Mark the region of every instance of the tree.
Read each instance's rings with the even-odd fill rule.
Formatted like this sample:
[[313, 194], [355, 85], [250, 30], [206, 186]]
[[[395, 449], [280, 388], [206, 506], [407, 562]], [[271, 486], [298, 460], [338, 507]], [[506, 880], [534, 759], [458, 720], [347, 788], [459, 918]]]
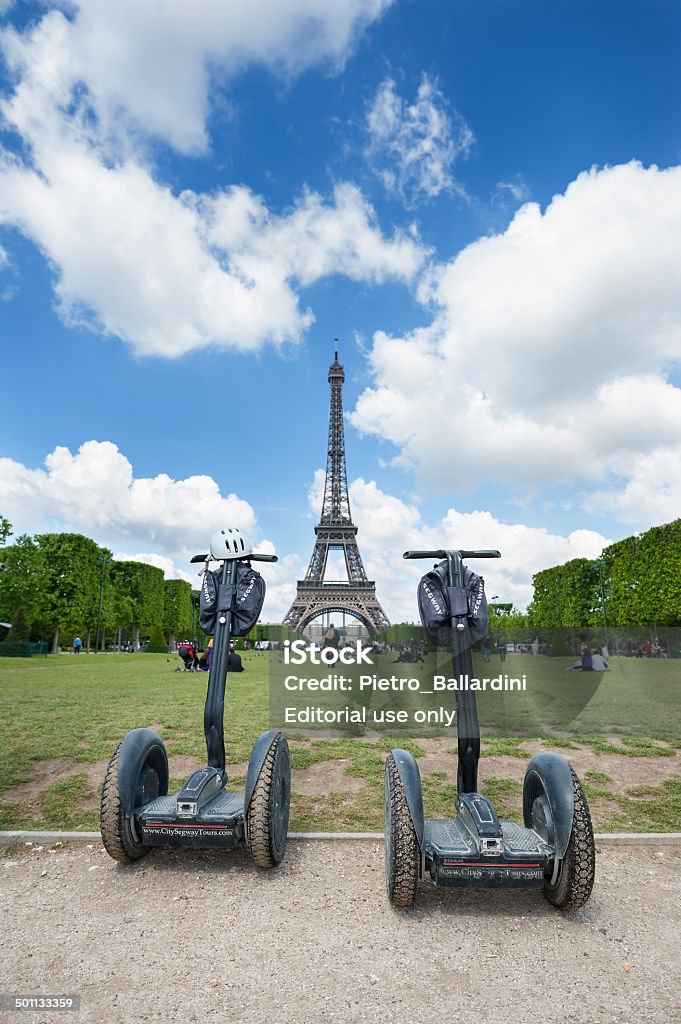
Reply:
[[34, 538], [22, 534], [12, 545], [0, 550], [0, 559], [7, 567], [8, 571], [0, 573], [0, 619], [10, 621], [17, 607], [21, 605], [31, 627], [39, 626], [39, 617], [43, 602], [45, 585], [42, 561], [42, 554]]
[[110, 568], [115, 595], [115, 606], [122, 618], [119, 624], [132, 632], [133, 649], [139, 650], [139, 633], [149, 631], [155, 623], [160, 623], [163, 617], [164, 575], [161, 569], [136, 561], [114, 561]]
[[58, 653], [60, 633], [75, 634], [82, 632], [84, 627], [96, 622], [98, 607], [102, 564], [97, 557], [111, 558], [111, 553], [82, 534], [41, 534], [35, 538], [41, 555], [42, 581], [39, 621], [42, 627], [53, 634], [52, 653]]
[[528, 612], [533, 623], [540, 627], [595, 627], [599, 629], [607, 623], [614, 628], [674, 626], [681, 625], [681, 518], [672, 522], [625, 539], [605, 548], [598, 560], [578, 559], [537, 573], [534, 578], [534, 596]]
[[681, 519], [658, 527], [654, 527], [642, 534], [627, 538], [604, 549], [603, 557], [607, 565], [608, 604], [608, 618], [615, 626], [675, 626], [681, 624]]
[[23, 606], [19, 605], [15, 610], [12, 616], [12, 630], [10, 635], [12, 643], [25, 644], [30, 641], [30, 628], [24, 611]]
[[578, 628], [598, 623], [598, 608], [600, 603], [598, 571], [593, 562], [587, 559], [574, 559], [562, 565], [541, 571], [533, 577], [534, 591], [533, 601], [529, 610], [532, 625], [539, 628]]
[[0, 655], [13, 657], [25, 657], [30, 656], [30, 629], [22, 606], [19, 605], [12, 614], [9, 638], [3, 639], [0, 645]]
[[150, 639], [145, 648], [145, 652], [150, 653], [168, 653], [168, 648], [161, 624], [156, 622], [152, 627]]
[[424, 633], [420, 624], [418, 626], [412, 623], [395, 623], [390, 626], [387, 631], [387, 642], [394, 646], [399, 646], [408, 644], [412, 639], [423, 639]]
[[189, 582], [182, 580], [164, 580], [163, 589], [163, 628], [168, 636], [168, 644], [172, 646], [179, 635], [190, 637], [192, 628], [192, 588]]
[[12, 532], [12, 525], [4, 516], [0, 515], [0, 545], [3, 545]]

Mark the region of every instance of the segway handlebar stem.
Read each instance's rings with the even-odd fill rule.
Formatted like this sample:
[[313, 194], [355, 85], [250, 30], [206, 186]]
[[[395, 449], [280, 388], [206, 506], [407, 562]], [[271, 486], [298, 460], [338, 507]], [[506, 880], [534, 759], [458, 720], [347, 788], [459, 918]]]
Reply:
[[[403, 559], [413, 559], [436, 558], [443, 559], [447, 557], [448, 553], [447, 549], [440, 549], [436, 550], [412, 550], [404, 552]], [[456, 551], [460, 558], [500, 558], [502, 554], [497, 550], [492, 549], [478, 550], [462, 550], [460, 549]]]
[[[449, 588], [452, 594], [464, 594], [463, 602], [457, 601], [457, 613], [450, 616], [451, 634], [452, 664], [455, 677], [472, 677], [472, 662], [469, 627], [467, 620], [467, 601], [465, 597], [465, 578], [463, 559], [476, 558], [501, 558], [500, 552], [495, 549], [475, 550], [453, 549], [404, 551], [404, 559], [446, 559], [447, 563]], [[480, 734], [475, 695], [472, 691], [456, 691], [457, 730], [458, 744], [457, 795], [477, 793], [477, 772], [480, 753]]]

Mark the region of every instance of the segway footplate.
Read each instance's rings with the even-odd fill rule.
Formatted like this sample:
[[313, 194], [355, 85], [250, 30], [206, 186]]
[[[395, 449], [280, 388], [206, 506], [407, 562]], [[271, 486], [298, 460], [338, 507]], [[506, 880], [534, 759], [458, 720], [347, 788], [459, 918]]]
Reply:
[[549, 859], [546, 846], [537, 834], [512, 822], [501, 822], [502, 839], [498, 850], [482, 852], [480, 841], [469, 832], [459, 818], [447, 820], [426, 820], [423, 849], [428, 869], [435, 884], [450, 887], [484, 887], [541, 888], [544, 883], [544, 872]]
[[232, 849], [239, 845], [244, 835], [244, 793], [223, 790], [199, 810], [195, 817], [190, 819], [177, 814], [177, 794], [160, 797], [145, 806], [136, 817], [136, 823], [144, 844], [154, 846], [177, 845], [195, 848], [213, 848]]

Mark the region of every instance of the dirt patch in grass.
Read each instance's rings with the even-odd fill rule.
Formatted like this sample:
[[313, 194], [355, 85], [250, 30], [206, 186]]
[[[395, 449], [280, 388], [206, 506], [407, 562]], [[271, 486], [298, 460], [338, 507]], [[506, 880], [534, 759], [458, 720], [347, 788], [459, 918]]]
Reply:
[[[2, 791], [2, 801], [9, 803], [19, 803], [37, 810], [41, 794], [55, 783], [74, 776], [83, 774], [87, 776], [89, 784], [94, 794], [92, 798], [84, 802], [83, 806], [89, 808], [99, 806], [99, 795], [109, 761], [104, 759], [96, 762], [83, 762], [70, 758], [54, 758], [37, 762], [32, 766], [31, 779]], [[201, 759], [187, 755], [177, 755], [169, 758], [170, 777], [185, 778], [204, 763]], [[247, 767], [246, 763], [242, 765], [230, 766], [230, 776], [245, 774]]]
[[[669, 757], [669, 747], [660, 747], [666, 752], [658, 757], [648, 755], [644, 758], [624, 756], [614, 753], [603, 753], [594, 751], [591, 747], [575, 744], [575, 749], [558, 751], [565, 756], [583, 782], [587, 773], [593, 771], [603, 773], [609, 777], [610, 783], [616, 790], [643, 785], [660, 786], [668, 779], [681, 777], [681, 755], [678, 751]], [[527, 742], [522, 745], [531, 756], [551, 747], [538, 742]], [[524, 762], [516, 761], [520, 774], [514, 774], [509, 767], [508, 772], [502, 773], [521, 780], [524, 774]], [[492, 757], [483, 759], [482, 765], [483, 771], [488, 763], [493, 763], [498, 759]], [[623, 755], [630, 749], [622, 745]], [[501, 774], [496, 768], [493, 774]], [[616, 746], [620, 745], [619, 741], [612, 744]]]
[[201, 767], [206, 763], [199, 758], [191, 755], [174, 755], [169, 757], [169, 767], [170, 777], [186, 779], [192, 772]]
[[83, 774], [87, 775], [90, 785], [98, 789], [102, 784], [107, 763], [106, 761], [92, 763], [80, 762], [70, 758], [54, 758], [36, 762], [33, 766], [31, 778], [25, 782], [6, 789], [2, 794], [2, 800], [11, 803], [19, 802], [25, 805], [37, 806], [38, 800], [42, 792], [60, 780], [73, 776]]
[[[610, 785], [616, 790], [642, 785], [659, 786], [669, 779], [681, 777], [681, 754], [675, 751], [674, 756], [669, 756], [667, 747], [663, 756], [630, 757], [614, 753], [595, 752], [591, 747], [575, 744], [573, 749], [559, 751], [572, 765], [582, 782], [590, 771], [602, 773], [608, 777]], [[533, 755], [552, 748], [537, 741], [526, 741], [518, 748], [526, 757], [493, 754], [480, 758], [479, 777], [502, 777], [522, 782], [527, 764]], [[436, 772], [442, 772], [448, 781], [456, 782], [456, 754], [449, 739], [419, 741], [427, 753], [418, 759], [421, 775], [426, 776]], [[623, 745], [622, 750], [625, 755], [628, 750]]]
[[[681, 752], [674, 752], [674, 756], [635, 758], [609, 753], [594, 752], [590, 747], [575, 744], [575, 749], [562, 751], [583, 781], [589, 772], [604, 773], [615, 790], [642, 785], [659, 786], [668, 779], [681, 777]], [[108, 761], [84, 762], [69, 758], [55, 758], [36, 762], [29, 780], [5, 790], [2, 795], [3, 801], [33, 803], [45, 789], [62, 779], [81, 773], [86, 774], [93, 789], [98, 793], [103, 781]], [[363, 780], [345, 773], [350, 761], [344, 758], [319, 761], [302, 770], [292, 770], [292, 789], [302, 795], [317, 796], [333, 791], [359, 792]], [[494, 754], [480, 758], [480, 777], [503, 777], [522, 782], [527, 762], [536, 754], [551, 747], [537, 741], [524, 741], [519, 749], [526, 754], [526, 758]], [[426, 753], [417, 760], [423, 777], [438, 772], [444, 773], [443, 778], [453, 782], [456, 778], [456, 754], [450, 738], [419, 740]], [[170, 776], [175, 779], [184, 778], [206, 762], [198, 757], [182, 754], [169, 757]], [[248, 765], [244, 762], [236, 765], [228, 765], [230, 777], [245, 776]]]
[[[363, 828], [378, 827], [382, 803], [382, 763], [385, 753], [367, 738], [366, 743], [354, 740], [347, 751], [330, 742], [328, 753], [315, 747], [313, 753], [324, 758], [292, 771], [292, 790], [297, 818], [320, 829], [329, 830], [346, 827]], [[625, 756], [631, 752], [617, 737], [607, 738], [608, 752], [586, 743], [572, 743], [572, 749], [561, 749], [589, 791], [593, 821], [612, 827], [635, 818], [634, 809], [646, 795], [634, 792], [638, 788], [659, 789], [667, 784], [674, 787], [681, 778], [681, 751], [665, 746], [659, 757], [649, 748], [643, 756]], [[57, 784], [57, 797], [65, 785], [71, 795], [70, 813], [96, 811], [108, 760], [89, 762], [68, 758], [53, 758], [34, 763], [27, 780], [4, 791], [1, 798], [8, 807], [8, 821], [39, 822], [46, 814], [45, 793]], [[456, 747], [451, 736], [418, 740], [422, 752], [418, 759], [426, 797], [436, 817], [452, 804], [456, 781]], [[552, 747], [539, 741], [484, 742], [479, 774], [481, 789], [501, 781], [515, 789], [522, 784], [526, 766], [533, 755]], [[189, 774], [205, 762], [199, 757], [179, 753], [168, 758], [173, 792]], [[228, 765], [231, 786], [242, 789], [248, 765], [246, 761]], [[675, 790], [668, 795], [671, 809], [668, 818], [676, 828]], [[621, 747], [622, 753], [612, 752], [613, 747]], [[76, 776], [82, 777], [79, 793]], [[520, 799], [508, 800], [515, 806]]]
[[292, 770], [291, 777], [291, 784], [292, 792], [305, 796], [322, 796], [332, 792], [338, 792], [357, 793], [363, 788], [362, 779], [344, 774], [349, 763], [346, 759], [317, 762], [302, 770]]

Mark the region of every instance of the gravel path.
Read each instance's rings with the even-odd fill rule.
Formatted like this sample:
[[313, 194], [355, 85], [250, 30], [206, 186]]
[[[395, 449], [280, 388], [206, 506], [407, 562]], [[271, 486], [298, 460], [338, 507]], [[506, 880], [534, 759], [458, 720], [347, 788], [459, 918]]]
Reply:
[[483, 1024], [554, 1022], [577, 1024], [681, 1023], [681, 847], [601, 847], [593, 898], [572, 918], [550, 907], [537, 891], [442, 891], [423, 881], [414, 911], [393, 911], [385, 899], [382, 846], [376, 841], [291, 841], [283, 864], [273, 872], [258, 872], [239, 851], [233, 854], [155, 850], [132, 868], [114, 864], [99, 846], [17, 847], [0, 854], [0, 993], [81, 996], [81, 1013], [0, 1014], [0, 1021], [82, 1024], [148, 1021], [245, 1022], [288, 1024], [415, 1024], [468, 1017]]

